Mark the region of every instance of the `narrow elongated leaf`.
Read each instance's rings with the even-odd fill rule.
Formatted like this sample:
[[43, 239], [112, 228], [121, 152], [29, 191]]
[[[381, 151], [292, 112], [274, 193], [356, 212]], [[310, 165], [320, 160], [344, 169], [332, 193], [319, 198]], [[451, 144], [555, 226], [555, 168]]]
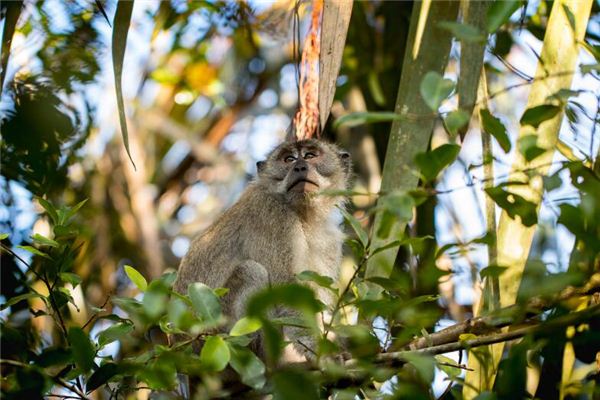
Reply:
[[46, 200], [40, 197], [36, 197], [36, 198], [39, 203], [46, 211], [52, 220], [53, 223], [58, 224], [59, 220], [59, 218], [56, 210], [54, 206]]
[[135, 169], [135, 164], [131, 155], [129, 146], [127, 124], [122, 91], [122, 78], [123, 64], [128, 34], [134, 2], [133, 0], [122, 0], [117, 3], [117, 7], [113, 23], [114, 27], [112, 37], [112, 50], [113, 66], [115, 82], [115, 86], [120, 124], [125, 148], [132, 163]]
[[59, 247], [59, 243], [51, 239], [49, 239], [37, 233], [31, 236], [31, 237], [34, 241], [43, 245], [45, 245], [53, 247]]
[[231, 356], [229, 348], [223, 338], [216, 336], [212, 336], [207, 339], [202, 348], [200, 355], [200, 360], [203, 366], [212, 371], [221, 371], [226, 367], [230, 360]]
[[5, 3], [6, 11], [2, 39], [0, 63], [0, 95], [2, 94], [2, 90], [6, 73], [12, 40], [14, 33], [21, 11], [22, 5], [22, 1], [7, 1]]
[[430, 70], [424, 77], [421, 83], [420, 90], [421, 95], [424, 101], [433, 111], [437, 111], [443, 100], [445, 100], [453, 91], [455, 87], [455, 84], [452, 80], [443, 78], [441, 74]]
[[197, 282], [188, 286], [188, 293], [192, 302], [193, 309], [202, 320], [207, 323], [212, 324], [217, 322], [221, 315], [221, 306], [218, 297], [214, 294], [213, 290], [203, 283]]
[[9, 233], [4, 233], [0, 234], [0, 241], [5, 239], [9, 237]]
[[112, 26], [104, 8], [100, 0], [95, 0], [95, 3], [98, 8], [106, 20], [109, 26], [113, 27]]
[[125, 265], [124, 268], [125, 271], [130, 280], [134, 283], [139, 290], [143, 292], [147, 289], [147, 282], [145, 278], [135, 269], [129, 265]]
[[10, 298], [8, 301], [0, 306], [0, 310], [3, 310], [13, 305], [18, 303], [18, 302], [32, 298], [40, 298], [44, 296], [34, 292], [29, 292], [27, 293]]
[[85, 372], [91, 370], [94, 364], [95, 349], [87, 334], [82, 329], [75, 327], [71, 327], [68, 332], [69, 341], [73, 349], [73, 357], [78, 368]]
[[331, 285], [335, 282], [332, 278], [328, 276], [322, 275], [310, 270], [306, 270], [296, 275], [297, 279], [301, 281], [309, 281], [313, 282], [322, 287], [326, 288], [331, 289]]
[[347, 221], [355, 232], [358, 238], [361, 243], [365, 248], [368, 246], [369, 240], [368, 234], [362, 227], [360, 223], [354, 216], [350, 214], [346, 211], [340, 208], [345, 220]]
[[352, 127], [365, 124], [385, 122], [389, 122], [399, 120], [406, 118], [403, 115], [392, 112], [354, 112], [342, 116], [335, 120], [333, 127], [336, 129], [341, 126]]
[[511, 144], [510, 139], [508, 136], [506, 128], [503, 124], [499, 119], [492, 115], [488, 109], [480, 109], [480, 116], [482, 123], [483, 127], [482, 127], [485, 132], [491, 135], [496, 139], [503, 150], [507, 153], [511, 150]]
[[36, 255], [49, 259], [51, 259], [51, 257], [47, 254], [31, 246], [26, 245], [24, 246], [20, 245], [15, 247], [29, 252], [35, 255]]

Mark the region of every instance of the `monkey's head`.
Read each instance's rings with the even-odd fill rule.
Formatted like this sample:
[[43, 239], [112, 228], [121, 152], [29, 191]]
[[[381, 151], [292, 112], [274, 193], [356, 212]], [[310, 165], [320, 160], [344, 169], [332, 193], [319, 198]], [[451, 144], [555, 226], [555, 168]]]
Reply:
[[294, 142], [284, 142], [272, 151], [265, 161], [259, 161], [257, 165], [258, 175], [257, 184], [262, 186], [266, 191], [277, 195], [292, 206], [323, 205], [334, 205], [340, 202], [340, 197], [335, 198], [330, 196], [314, 196], [318, 192], [329, 190], [346, 190], [351, 170], [351, 160], [349, 154], [332, 144], [311, 139]]

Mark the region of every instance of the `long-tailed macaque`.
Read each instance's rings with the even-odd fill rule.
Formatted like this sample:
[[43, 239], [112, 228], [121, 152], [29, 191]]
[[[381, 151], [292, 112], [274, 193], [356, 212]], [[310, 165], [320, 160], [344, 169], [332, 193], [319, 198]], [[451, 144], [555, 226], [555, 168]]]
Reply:
[[[211, 287], [225, 287], [231, 290], [222, 298], [224, 313], [234, 321], [243, 316], [248, 297], [257, 291], [270, 285], [293, 282], [296, 274], [307, 269], [336, 279], [341, 259], [343, 235], [339, 220], [335, 214], [335, 207], [345, 201], [342, 196], [318, 195], [319, 190], [346, 190], [351, 168], [350, 155], [332, 144], [315, 140], [303, 140], [295, 142], [285, 142], [273, 150], [265, 160], [257, 163], [258, 176], [249, 186], [238, 201], [201, 235], [194, 239], [188, 252], [182, 260], [174, 286], [175, 290], [184, 293], [191, 282], [202, 282]], [[317, 296], [326, 304], [329, 300], [325, 291], [317, 291]], [[297, 346], [301, 353], [306, 354], [304, 350]]]

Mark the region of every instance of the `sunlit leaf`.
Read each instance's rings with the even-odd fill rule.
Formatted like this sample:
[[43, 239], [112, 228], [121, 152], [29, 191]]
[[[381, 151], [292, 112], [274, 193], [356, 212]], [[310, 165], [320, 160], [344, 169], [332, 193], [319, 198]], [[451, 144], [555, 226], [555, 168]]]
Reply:
[[130, 280], [134, 283], [137, 288], [142, 292], [146, 290], [148, 285], [146, 280], [142, 275], [142, 274], [132, 267], [128, 265], [125, 265], [124, 268], [125, 271]]
[[113, 22], [114, 27], [112, 34], [112, 50], [113, 66], [115, 82], [115, 87], [119, 117], [123, 140], [126, 151], [135, 169], [135, 164], [131, 156], [128, 137], [127, 123], [124, 103], [122, 91], [122, 80], [123, 63], [125, 52], [129, 28], [134, 4], [134, 0], [121, 0], [117, 2], [117, 7]]
[[36, 233], [31, 236], [31, 237], [34, 241], [43, 245], [45, 245], [53, 247], [59, 247], [59, 243], [51, 239], [49, 239], [41, 235]]
[[235, 323], [230, 332], [230, 336], [238, 336], [247, 335], [256, 331], [261, 328], [262, 324], [260, 320], [256, 318], [248, 317], [243, 317]]
[[203, 366], [212, 371], [221, 371], [226, 367], [230, 359], [230, 350], [223, 338], [215, 336], [208, 337], [203, 346], [200, 355], [200, 360]]
[[25, 245], [26, 246], [18, 245], [17, 248], [24, 250], [35, 255], [37, 255], [48, 259], [52, 259], [49, 255], [31, 246]]

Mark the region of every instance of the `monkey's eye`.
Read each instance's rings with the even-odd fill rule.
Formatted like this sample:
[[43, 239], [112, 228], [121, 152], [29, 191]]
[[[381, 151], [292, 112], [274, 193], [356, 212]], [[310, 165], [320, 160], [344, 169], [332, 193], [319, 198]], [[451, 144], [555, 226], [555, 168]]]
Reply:
[[304, 159], [309, 159], [317, 157], [317, 155], [315, 153], [311, 152], [307, 152], [306, 154], [305, 152]]
[[294, 162], [296, 159], [297, 158], [291, 155], [289, 155], [284, 158], [284, 162], [287, 163]]

